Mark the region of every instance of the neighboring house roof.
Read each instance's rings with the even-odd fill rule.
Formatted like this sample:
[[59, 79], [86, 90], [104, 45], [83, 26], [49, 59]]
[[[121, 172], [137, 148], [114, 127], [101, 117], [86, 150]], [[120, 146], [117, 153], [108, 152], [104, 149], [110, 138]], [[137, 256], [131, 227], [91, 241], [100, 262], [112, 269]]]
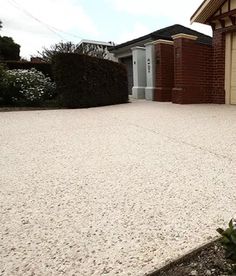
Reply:
[[204, 0], [203, 2], [193, 15], [191, 18], [191, 23], [195, 22], [202, 23], [206, 23], [207, 19], [214, 14], [217, 9], [221, 7], [222, 4], [224, 4], [225, 0]]
[[194, 35], [198, 37], [197, 41], [200, 43], [212, 45], [212, 39], [211, 37], [191, 29], [181, 25], [177, 24], [174, 25], [170, 26], [156, 31], [146, 35], [138, 38], [118, 45], [110, 49], [110, 52], [114, 52], [114, 53], [122, 49], [123, 48], [130, 48], [136, 46], [144, 46], [145, 43], [156, 40], [161, 39], [172, 40], [172, 36], [176, 34], [183, 33], [191, 35]]
[[114, 46], [116, 45], [112, 42], [94, 41], [96, 40], [84, 40], [86, 39], [82, 40], [79, 42], [79, 45], [84, 44], [82, 43], [87, 44], [99, 45], [111, 47], [109, 46]]

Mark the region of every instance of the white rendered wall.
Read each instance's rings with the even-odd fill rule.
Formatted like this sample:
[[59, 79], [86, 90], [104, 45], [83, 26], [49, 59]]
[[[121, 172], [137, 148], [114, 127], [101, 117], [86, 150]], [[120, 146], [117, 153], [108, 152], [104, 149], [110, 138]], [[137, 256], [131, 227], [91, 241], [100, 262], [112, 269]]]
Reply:
[[132, 94], [134, 98], [139, 99], [145, 99], [146, 78], [146, 52], [145, 48], [141, 47], [134, 47], [133, 49], [132, 47], [133, 63], [133, 77], [134, 85], [132, 90]]
[[155, 77], [156, 73], [155, 62], [155, 48], [152, 42], [150, 43], [145, 44], [146, 52], [146, 71], [147, 85], [145, 89], [145, 99], [148, 100], [153, 100], [153, 98], [155, 87]]

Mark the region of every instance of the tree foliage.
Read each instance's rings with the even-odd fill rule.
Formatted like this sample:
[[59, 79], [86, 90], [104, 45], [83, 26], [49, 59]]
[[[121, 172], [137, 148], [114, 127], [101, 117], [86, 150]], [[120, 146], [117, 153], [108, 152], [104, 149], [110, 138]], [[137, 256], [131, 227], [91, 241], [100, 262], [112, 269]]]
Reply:
[[[16, 61], [20, 60], [20, 45], [16, 44], [13, 39], [13, 38], [5, 36], [0, 36], [0, 61], [7, 60], [12, 60]], [[0, 31], [2, 28], [2, 22], [0, 19]]]
[[47, 62], [51, 62], [53, 56], [54, 56], [59, 53], [74, 53], [83, 54], [91, 56], [105, 59], [107, 56], [108, 51], [106, 46], [97, 45], [93, 44], [84, 44], [86, 43], [79, 44], [75, 44], [71, 42], [62, 42], [52, 45], [48, 48], [44, 47], [42, 51], [43, 52], [38, 52], [39, 56], [45, 61]]
[[0, 35], [0, 60], [13, 60], [15, 61], [20, 60], [20, 45], [16, 44], [12, 38], [10, 37], [3, 36], [2, 38]]

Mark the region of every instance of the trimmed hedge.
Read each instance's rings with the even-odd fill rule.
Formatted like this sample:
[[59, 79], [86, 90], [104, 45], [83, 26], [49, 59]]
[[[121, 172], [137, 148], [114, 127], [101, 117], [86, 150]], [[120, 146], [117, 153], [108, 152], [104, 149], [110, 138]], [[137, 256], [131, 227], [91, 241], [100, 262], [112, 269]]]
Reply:
[[124, 103], [128, 103], [128, 85], [126, 68], [121, 64], [107, 60], [97, 58], [84, 55], [68, 53], [64, 53], [62, 54], [57, 54], [53, 59], [53, 65], [54, 77], [56, 82], [58, 93], [61, 97], [63, 107], [72, 108], [83, 108], [100, 106]]
[[1, 61], [1, 63], [6, 65], [6, 66], [9, 70], [16, 69], [29, 69], [34, 68], [39, 71], [43, 73], [45, 76], [49, 77], [53, 80], [52, 66], [50, 63], [46, 63], [42, 62], [43, 63], [37, 62], [17, 61]]

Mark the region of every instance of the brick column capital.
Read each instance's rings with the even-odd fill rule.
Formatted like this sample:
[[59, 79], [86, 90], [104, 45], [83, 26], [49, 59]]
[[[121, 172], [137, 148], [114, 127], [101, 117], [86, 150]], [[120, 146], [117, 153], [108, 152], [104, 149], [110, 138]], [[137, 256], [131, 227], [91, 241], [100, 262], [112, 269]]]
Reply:
[[193, 40], [197, 40], [198, 37], [193, 35], [183, 34], [185, 33], [182, 33], [174, 35], [172, 37], [173, 40], [180, 39], [186, 39]]

